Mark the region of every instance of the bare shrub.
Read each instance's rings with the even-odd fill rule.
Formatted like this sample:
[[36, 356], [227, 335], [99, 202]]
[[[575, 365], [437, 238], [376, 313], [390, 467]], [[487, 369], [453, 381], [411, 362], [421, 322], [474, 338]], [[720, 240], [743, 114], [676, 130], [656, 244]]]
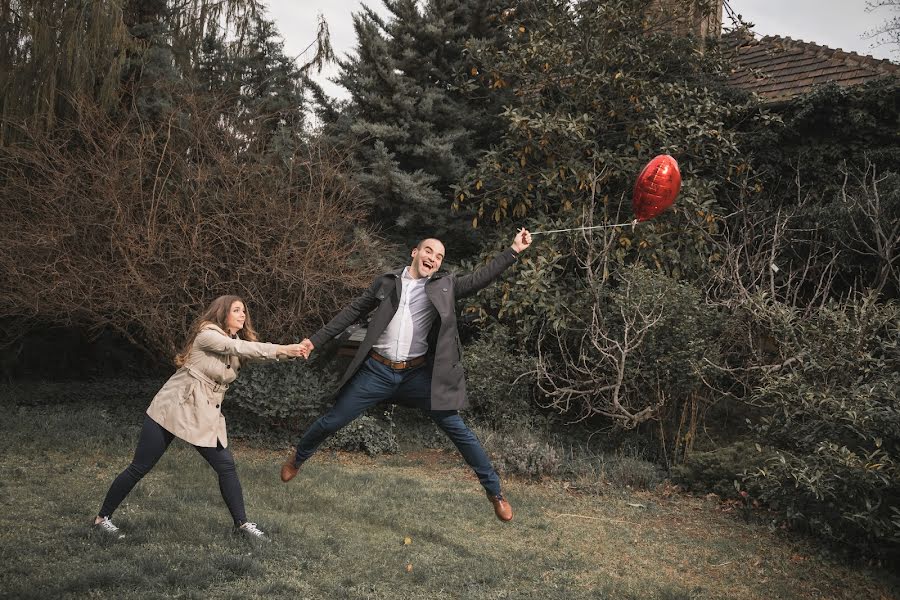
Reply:
[[836, 265], [840, 252], [836, 244], [829, 240], [815, 223], [810, 223], [806, 214], [810, 210], [811, 199], [803, 194], [797, 181], [798, 196], [796, 204], [780, 206], [774, 210], [757, 205], [742, 197], [734, 214], [724, 220], [725, 231], [721, 244], [721, 261], [710, 282], [710, 292], [712, 296], [731, 305], [753, 304], [758, 297], [775, 299], [793, 306], [804, 306], [810, 309], [823, 304], [831, 294], [836, 272]]
[[133, 114], [118, 123], [87, 102], [79, 102], [79, 119], [52, 136], [32, 136], [26, 143], [0, 149], [0, 204], [4, 217], [0, 226], [0, 313], [56, 325], [113, 330], [160, 358], [171, 357], [199, 308], [218, 294], [233, 293], [243, 296], [264, 339], [283, 341], [298, 339], [339, 309], [373, 274], [363, 257], [379, 247], [362, 225], [364, 212], [344, 174], [341, 158], [320, 145], [302, 144], [284, 160], [247, 154], [244, 141], [216, 122], [222, 111], [188, 95], [177, 113], [159, 126], [148, 125]]
[[813, 314], [832, 299], [846, 297], [858, 291], [871, 290], [887, 298], [896, 297], [900, 279], [900, 177], [891, 171], [878, 173], [874, 164], [867, 160], [862, 168], [853, 170], [844, 165], [840, 167], [844, 180], [840, 190], [832, 200], [815, 197], [801, 179], [799, 167], [795, 178], [796, 202], [773, 207], [741, 197], [736, 212], [722, 220], [725, 230], [720, 245], [721, 260], [709, 287], [711, 296], [732, 306], [753, 306], [760, 311], [759, 299], [771, 299], [798, 309], [806, 316]]
[[[538, 359], [537, 384], [540, 391], [547, 397], [550, 406], [565, 414], [574, 415], [575, 421], [581, 421], [596, 415], [602, 415], [627, 428], [631, 428], [653, 417], [659, 403], [645, 402], [626, 393], [626, 367], [635, 357], [649, 330], [658, 323], [662, 315], [661, 298], [632, 302], [632, 282], [625, 278], [623, 289], [625, 302], [620, 306], [615, 320], [605, 316], [601, 300], [594, 303], [585, 328], [579, 338], [572, 340], [568, 331], [561, 334], [542, 331], [538, 339]], [[559, 359], [548, 358], [548, 342], [556, 346], [551, 350]]]
[[840, 194], [840, 203], [846, 212], [847, 217], [844, 221], [850, 230], [843, 244], [850, 251], [874, 263], [873, 274], [866, 283], [879, 294], [893, 287], [894, 298], [900, 289], [900, 205], [900, 175], [891, 172], [879, 173], [873, 163], [867, 160], [861, 173], [852, 173], [843, 165], [844, 182]]
[[596, 287], [586, 316], [582, 314], [584, 326], [565, 330], [543, 329], [538, 341], [537, 384], [548, 406], [575, 422], [600, 417], [618, 428], [631, 429], [656, 420], [659, 424], [662, 452], [667, 462], [675, 462], [690, 450], [704, 412], [715, 399], [709, 395], [705, 379], [712, 374], [708, 362], [717, 358], [717, 341], [720, 319], [715, 309], [702, 303], [702, 292], [687, 284], [681, 284], [643, 267], [635, 266], [618, 270], [614, 287]]

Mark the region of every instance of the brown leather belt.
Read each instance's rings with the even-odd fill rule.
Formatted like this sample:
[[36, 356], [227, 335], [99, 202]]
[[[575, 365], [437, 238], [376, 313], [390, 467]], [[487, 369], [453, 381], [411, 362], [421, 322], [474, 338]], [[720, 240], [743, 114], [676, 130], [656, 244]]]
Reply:
[[395, 370], [404, 370], [417, 367], [425, 363], [427, 359], [425, 355], [410, 359], [406, 361], [395, 362], [390, 360], [379, 354], [375, 350], [370, 350], [368, 356], [381, 363]]

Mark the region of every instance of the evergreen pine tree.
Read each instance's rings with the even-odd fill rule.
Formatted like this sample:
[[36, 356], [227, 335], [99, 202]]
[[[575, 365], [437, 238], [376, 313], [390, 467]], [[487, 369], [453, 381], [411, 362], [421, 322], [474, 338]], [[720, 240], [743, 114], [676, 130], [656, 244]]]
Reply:
[[390, 15], [386, 20], [367, 7], [353, 17], [358, 40], [355, 56], [339, 62], [342, 70], [336, 81], [348, 90], [352, 99], [339, 110], [324, 101], [318, 89], [326, 135], [351, 151], [358, 183], [371, 203], [373, 219], [381, 225], [389, 238], [407, 244], [422, 237], [437, 235], [453, 246], [457, 256], [474, 250], [478, 241], [469, 216], [451, 211], [454, 187], [479, 156], [501, 133], [492, 125], [494, 117], [502, 111], [503, 94], [486, 94], [481, 87], [465, 85], [479, 71], [465, 49], [470, 39], [490, 40], [502, 47], [506, 33], [500, 28], [499, 3], [493, 0], [429, 0], [421, 6], [414, 0], [385, 0]]
[[164, 120], [177, 106], [172, 94], [182, 81], [176, 69], [170, 24], [174, 13], [167, 0], [127, 0], [123, 6], [123, 21], [132, 39], [137, 42], [127, 54], [121, 77], [126, 86], [122, 101], [125, 112], [135, 106], [142, 118], [157, 121]]
[[231, 130], [244, 139], [246, 149], [259, 155], [278, 155], [282, 160], [291, 155], [305, 134], [305, 114], [307, 102], [304, 93], [307, 80], [302, 71], [283, 51], [283, 43], [273, 22], [259, 17], [249, 25], [243, 38], [231, 41], [210, 34], [204, 38], [193, 75], [199, 91], [218, 97], [224, 121]]

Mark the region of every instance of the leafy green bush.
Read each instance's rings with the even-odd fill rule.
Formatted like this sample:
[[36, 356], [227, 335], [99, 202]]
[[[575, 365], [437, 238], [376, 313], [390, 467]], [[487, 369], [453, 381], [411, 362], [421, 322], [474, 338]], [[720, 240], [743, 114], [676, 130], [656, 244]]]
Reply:
[[734, 496], [735, 492], [734, 482], [742, 480], [746, 472], [752, 472], [765, 465], [765, 456], [751, 441], [741, 440], [712, 450], [691, 453], [683, 463], [673, 466], [672, 471], [672, 478], [691, 491], [700, 493], [713, 492], [722, 497]]
[[544, 436], [530, 428], [521, 426], [515, 428], [507, 427], [501, 430], [495, 430], [478, 427], [473, 428], [486, 451], [491, 457], [494, 465], [501, 473], [518, 475], [536, 479], [557, 474], [561, 467], [561, 455], [555, 446]]
[[663, 481], [663, 472], [658, 466], [632, 451], [626, 449], [614, 452], [593, 452], [584, 447], [567, 445], [568, 436], [557, 436], [532, 427], [521, 426], [516, 428], [508, 427], [501, 430], [478, 427], [474, 429], [497, 469], [503, 473], [538, 479], [545, 477], [556, 477], [568, 481], [574, 488], [591, 493], [602, 493], [609, 485], [618, 488], [651, 489]]
[[[662, 15], [648, 10], [647, 0], [590, 0], [579, 2], [519, 2], [514, 15], [519, 31], [506, 49], [474, 40], [468, 48], [479, 67], [467, 85], [516, 90], [502, 117], [503, 136], [455, 188], [455, 206], [473, 209], [477, 227], [507, 229], [525, 217], [540, 231], [629, 222], [633, 217], [630, 199], [636, 176], [651, 157], [665, 152], [677, 158], [684, 180], [675, 210], [637, 227], [621, 227], [536, 237], [534, 247], [521, 257], [515, 285], [489, 287], [481, 294], [482, 304], [515, 321], [516, 328], [528, 337], [545, 325], [580, 330], [584, 294], [597, 282], [604, 285], [621, 266], [638, 263], [676, 277], [704, 281], [720, 256], [715, 240], [721, 225], [715, 214], [725, 214], [736, 195], [756, 198], [762, 190], [745, 180], [753, 167], [742, 147], [740, 128], [759, 121], [761, 130], [770, 120], [769, 115], [727, 85], [728, 63], [715, 47], [698, 53], [697, 41], [674, 33], [660, 21], [673, 18], [671, 10]], [[675, 3], [669, 8], [685, 10], [688, 3]]]
[[[391, 423], [392, 430], [402, 448], [410, 448], [419, 449], [424, 448], [445, 450], [456, 452], [455, 447], [448, 437], [444, 434], [429, 416], [422, 410], [400, 406], [383, 406], [377, 407], [384, 410], [384, 420]], [[471, 425], [470, 420], [463, 414], [464, 420]], [[370, 412], [374, 415], [374, 410]]]
[[283, 362], [267, 362], [251, 363], [244, 367], [240, 376], [228, 390], [225, 401], [237, 407], [242, 411], [275, 427], [289, 426], [296, 428], [310, 423], [320, 416], [330, 405], [335, 383], [332, 373], [324, 369], [315, 361], [294, 360]]
[[671, 464], [679, 461], [690, 449], [706, 410], [720, 396], [710, 393], [708, 385], [721, 375], [713, 366], [719, 359], [719, 342], [723, 319], [718, 309], [705, 303], [701, 289], [638, 265], [621, 268], [609, 284], [597, 283], [583, 294], [588, 300], [588, 306], [569, 306], [570, 319], [579, 319], [579, 325], [559, 330], [550, 326], [538, 336], [538, 370], [536, 380], [542, 394], [541, 403], [565, 416], [567, 420], [587, 423], [596, 429], [610, 426], [628, 431], [637, 428], [656, 444], [662, 439], [661, 459]]
[[663, 481], [663, 472], [659, 466], [643, 458], [622, 453], [604, 455], [586, 463], [597, 465], [593, 468], [598, 469], [600, 479], [613, 486], [647, 490], [652, 489]]
[[769, 329], [769, 339], [777, 341], [778, 347], [769, 349], [771, 365], [759, 367], [759, 382], [753, 393], [753, 401], [768, 410], [768, 415], [757, 423], [756, 432], [761, 442], [773, 447], [774, 453], [764, 466], [748, 474], [745, 482], [761, 499], [782, 510], [790, 522], [826, 538], [865, 548], [886, 547], [900, 551], [900, 471], [896, 465], [900, 446], [900, 305], [895, 303], [877, 304], [871, 296], [830, 304], [801, 319], [796, 310], [776, 303], [759, 304], [757, 321]]
[[371, 456], [383, 453], [393, 453], [399, 451], [399, 445], [390, 420], [384, 425], [377, 419], [368, 415], [362, 415], [333, 435], [323, 447], [351, 451], [362, 451]]
[[478, 421], [496, 429], [515, 427], [529, 423], [535, 409], [529, 384], [533, 379], [526, 374], [534, 369], [534, 360], [515, 350], [517, 346], [505, 326], [495, 325], [481, 333], [480, 337], [465, 348], [463, 362], [467, 377], [467, 393], [471, 407], [469, 413]]
[[147, 407], [166, 379], [154, 378], [116, 378], [92, 381], [62, 382], [26, 381], [0, 385], [0, 396], [16, 405], [25, 406], [95, 402], [102, 405], [112, 406]]
[[[615, 330], [624, 330], [624, 321], [639, 311], [655, 306], [659, 309], [659, 321], [649, 329], [641, 344], [626, 364], [625, 376], [635, 395], [648, 396], [664, 404], [668, 402], [680, 403], [694, 395], [704, 395], [709, 392], [705, 381], [716, 375], [711, 363], [719, 362], [718, 341], [723, 324], [719, 309], [703, 302], [703, 292], [694, 285], [677, 281], [663, 274], [638, 266], [633, 266], [622, 270], [620, 283], [609, 292], [610, 313], [616, 313]], [[704, 398], [705, 403], [713, 402], [711, 398]]]
[[[796, 223], [797, 228], [813, 228], [827, 245], [843, 249], [840, 260], [835, 261], [836, 289], [875, 289], [881, 291], [884, 297], [897, 299], [900, 292], [900, 270], [896, 265], [896, 249], [900, 243], [900, 230], [888, 224], [900, 222], [900, 174], [886, 170], [879, 171], [874, 163], [867, 163], [863, 168], [851, 169], [844, 164], [836, 170], [846, 178], [842, 188], [835, 192], [827, 191], [828, 197], [802, 213]], [[802, 234], [792, 234], [792, 251], [802, 248]], [[819, 262], [829, 260], [830, 256], [819, 256]], [[807, 193], [815, 193], [812, 182]]]

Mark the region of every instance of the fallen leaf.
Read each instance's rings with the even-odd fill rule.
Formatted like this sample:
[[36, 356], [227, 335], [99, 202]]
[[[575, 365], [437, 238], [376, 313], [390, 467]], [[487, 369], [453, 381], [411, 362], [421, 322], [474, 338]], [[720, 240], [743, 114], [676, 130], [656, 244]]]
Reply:
[[403, 544], [406, 545], [411, 545], [412, 541], [410, 537], [405, 537], [403, 541]]

